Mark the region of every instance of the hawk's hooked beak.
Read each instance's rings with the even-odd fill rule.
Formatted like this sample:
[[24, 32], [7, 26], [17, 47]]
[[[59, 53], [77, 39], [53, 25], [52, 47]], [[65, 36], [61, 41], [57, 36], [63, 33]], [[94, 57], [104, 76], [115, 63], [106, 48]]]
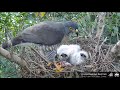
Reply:
[[78, 38], [78, 29], [76, 29], [75, 32]]

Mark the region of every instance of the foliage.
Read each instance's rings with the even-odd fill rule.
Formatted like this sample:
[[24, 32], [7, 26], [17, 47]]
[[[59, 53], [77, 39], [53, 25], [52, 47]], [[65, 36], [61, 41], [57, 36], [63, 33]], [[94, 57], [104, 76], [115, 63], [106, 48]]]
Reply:
[[19, 72], [19, 68], [18, 65], [17, 65], [13, 63], [12, 63], [4, 58], [0, 56], [0, 78], [17, 78], [21, 77]]
[[[19, 32], [28, 27], [36, 23], [39, 23], [41, 21], [45, 21], [49, 20], [56, 21], [64, 21], [69, 20], [76, 21], [79, 25], [79, 35], [81, 36], [85, 36], [90, 35], [91, 31], [95, 32], [97, 24], [96, 19], [96, 15], [97, 17], [98, 12], [64, 12], [0, 12], [0, 44], [5, 41], [11, 39], [11, 38], [16, 36], [18, 32]], [[105, 28], [104, 32], [103, 37], [108, 37], [108, 43], [113, 44], [111, 43], [115, 43], [119, 40], [120, 36], [120, 13], [114, 12], [110, 13], [109, 11], [106, 16]], [[17, 71], [15, 65], [16, 67], [16, 65], [8, 61], [4, 60], [4, 58], [2, 57], [0, 57], [0, 77], [17, 77]], [[11, 72], [15, 74], [16, 75], [12, 75]]]
[[108, 37], [108, 42], [110, 43], [114, 43], [114, 44], [119, 40], [120, 36], [120, 13], [114, 13], [116, 12], [112, 13], [108, 13], [106, 17], [106, 23], [104, 32], [104, 36], [107, 37]]

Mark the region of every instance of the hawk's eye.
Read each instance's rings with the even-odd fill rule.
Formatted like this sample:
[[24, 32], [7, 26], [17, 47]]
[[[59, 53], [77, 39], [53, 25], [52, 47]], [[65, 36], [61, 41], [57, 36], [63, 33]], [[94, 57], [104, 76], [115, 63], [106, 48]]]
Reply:
[[71, 27], [69, 27], [69, 30], [73, 30], [73, 28]]

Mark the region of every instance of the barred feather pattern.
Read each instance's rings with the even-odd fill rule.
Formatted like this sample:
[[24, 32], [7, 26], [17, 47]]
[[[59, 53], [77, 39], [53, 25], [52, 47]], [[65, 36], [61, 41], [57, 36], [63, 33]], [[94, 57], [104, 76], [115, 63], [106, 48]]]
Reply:
[[49, 62], [50, 61], [54, 61], [55, 60], [55, 56], [57, 52], [57, 48], [61, 45], [63, 44], [68, 45], [68, 42], [67, 44], [65, 43], [59, 43], [61, 44], [51, 45], [53, 46], [48, 46], [44, 45], [40, 46], [43, 53]]
[[56, 50], [58, 46], [59, 48], [60, 44], [55, 44], [57, 45], [48, 46], [42, 45], [41, 48], [42, 51], [45, 57], [46, 57], [48, 61], [54, 61], [55, 60]]

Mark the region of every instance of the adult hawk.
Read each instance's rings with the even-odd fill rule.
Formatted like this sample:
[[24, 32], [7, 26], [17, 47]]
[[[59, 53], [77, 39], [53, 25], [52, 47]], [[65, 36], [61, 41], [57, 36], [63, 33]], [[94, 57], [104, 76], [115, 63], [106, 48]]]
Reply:
[[51, 46], [49, 45], [54, 45], [60, 43], [62, 42], [60, 41], [62, 41], [64, 37], [69, 36], [70, 33], [75, 32], [77, 33], [75, 34], [79, 34], [75, 31], [78, 31], [77, 28], [78, 30], [78, 26], [77, 23], [71, 21], [61, 22], [49, 21], [46, 21], [42, 22], [38, 23], [40, 24], [36, 24], [25, 29], [10, 41], [6, 42], [5, 41], [2, 45], [2, 47], [5, 49], [10, 47], [12, 43], [12, 46], [22, 43], [33, 43], [37, 44]]

